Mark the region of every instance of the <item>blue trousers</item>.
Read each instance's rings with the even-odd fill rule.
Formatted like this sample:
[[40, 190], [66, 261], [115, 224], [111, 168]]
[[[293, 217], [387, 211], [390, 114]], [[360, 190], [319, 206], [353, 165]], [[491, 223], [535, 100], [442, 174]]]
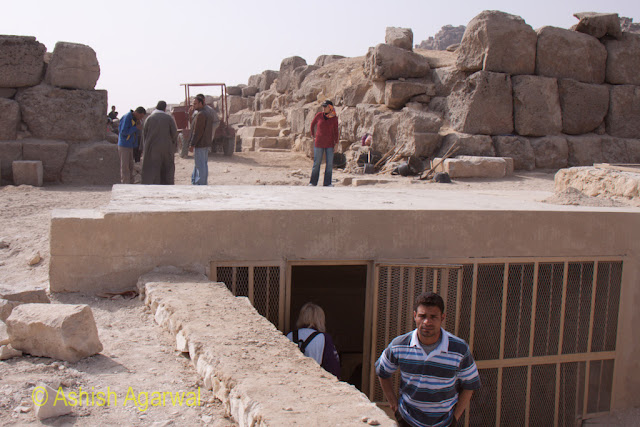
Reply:
[[310, 181], [310, 185], [316, 186], [318, 182], [323, 155], [323, 153], [326, 157], [326, 161], [323, 186], [328, 186], [332, 184], [332, 176], [334, 147], [326, 148], [314, 147], [314, 161]]
[[208, 157], [209, 147], [205, 147], [201, 148], [194, 148], [194, 169], [192, 174], [191, 181], [193, 185], [207, 185], [208, 173]]

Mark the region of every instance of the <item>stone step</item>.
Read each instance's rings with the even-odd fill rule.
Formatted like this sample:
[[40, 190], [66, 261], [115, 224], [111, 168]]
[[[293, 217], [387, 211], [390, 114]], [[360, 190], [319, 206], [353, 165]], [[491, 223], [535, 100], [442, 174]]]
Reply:
[[141, 297], [154, 314], [156, 322], [175, 336], [181, 334], [181, 341], [186, 340], [190, 358], [205, 387], [212, 390], [215, 397], [221, 401], [239, 425], [271, 425], [275, 426], [308, 425], [310, 420], [321, 420], [321, 425], [367, 425], [363, 420], [367, 418], [370, 425], [391, 426], [397, 425], [385, 413], [354, 387], [337, 379], [323, 369], [312, 359], [304, 356], [295, 344], [290, 341], [271, 323], [254, 309], [246, 297], [234, 297], [224, 284], [211, 282], [204, 277], [182, 276], [176, 274], [150, 273], [137, 280]]
[[262, 126], [272, 128], [278, 128], [278, 129], [286, 127], [287, 124], [286, 117], [279, 115], [280, 116], [276, 116], [265, 118], [263, 118], [262, 122]]
[[259, 148], [255, 151], [260, 152], [291, 152], [291, 149], [270, 148]]
[[260, 126], [247, 126], [239, 129], [237, 133], [242, 138], [271, 137], [278, 137], [280, 132], [279, 129], [272, 128]]

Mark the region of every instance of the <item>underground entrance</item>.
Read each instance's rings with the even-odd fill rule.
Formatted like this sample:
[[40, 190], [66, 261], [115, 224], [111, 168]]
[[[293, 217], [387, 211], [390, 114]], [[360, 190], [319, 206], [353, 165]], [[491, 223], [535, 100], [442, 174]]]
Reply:
[[313, 302], [322, 307], [325, 313], [327, 332], [331, 335], [340, 356], [341, 366], [341, 372], [340, 379], [349, 383], [362, 390], [362, 380], [365, 338], [365, 306], [367, 275], [367, 265], [291, 265], [290, 302], [289, 329], [293, 331], [301, 307], [307, 302]]

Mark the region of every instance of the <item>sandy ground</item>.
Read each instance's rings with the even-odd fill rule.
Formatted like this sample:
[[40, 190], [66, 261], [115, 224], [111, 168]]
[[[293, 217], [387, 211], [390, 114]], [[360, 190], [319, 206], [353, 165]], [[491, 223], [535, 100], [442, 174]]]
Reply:
[[[135, 393], [194, 391], [201, 385], [188, 359], [174, 350], [174, 340], [154, 322], [153, 317], [139, 300], [110, 299], [74, 294], [52, 295], [52, 303], [84, 303], [92, 307], [104, 349], [102, 353], [75, 363], [62, 363], [46, 358], [24, 357], [0, 362], [0, 425], [36, 424], [30, 396], [36, 382], [42, 380], [53, 386], [62, 384], [70, 391], [85, 390], [106, 391], [107, 387], [118, 394], [118, 405], [107, 407], [75, 407], [71, 415], [58, 418], [49, 425], [198, 425], [207, 423], [218, 426], [236, 425], [233, 421], [225, 418], [223, 408], [206, 390], [201, 389], [201, 405], [197, 407], [176, 406], [150, 407], [143, 412], [130, 401], [126, 407], [122, 405], [130, 386]], [[0, 250], [0, 285], [17, 289], [48, 285], [50, 213], [52, 209], [99, 208], [110, 201], [111, 187], [74, 187], [58, 184], [49, 184], [40, 188], [25, 186], [0, 186], [0, 241], [5, 243]], [[209, 185], [307, 185], [312, 162], [301, 153], [237, 153], [230, 158], [215, 154], [209, 158]], [[468, 179], [456, 181], [452, 184], [437, 184], [418, 181], [414, 178], [372, 176], [388, 182], [375, 185], [385, 187], [423, 186], [435, 189], [478, 190], [553, 191], [553, 171], [517, 174], [501, 180]], [[194, 159], [176, 157], [176, 184], [189, 184]], [[363, 175], [350, 175], [336, 170], [334, 174], [335, 186], [348, 177], [363, 178]], [[38, 253], [42, 260], [32, 267], [28, 264]]]

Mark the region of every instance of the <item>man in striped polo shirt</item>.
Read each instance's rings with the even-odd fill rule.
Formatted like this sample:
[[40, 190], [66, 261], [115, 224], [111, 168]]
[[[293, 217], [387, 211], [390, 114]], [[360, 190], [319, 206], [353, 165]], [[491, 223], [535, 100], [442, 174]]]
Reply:
[[[376, 371], [385, 396], [395, 414], [400, 426], [433, 426], [437, 427], [454, 426], [469, 404], [473, 391], [479, 389], [481, 385], [475, 362], [465, 341], [445, 331], [441, 326], [445, 318], [444, 303], [440, 296], [431, 292], [418, 296], [413, 314], [416, 325], [416, 330], [395, 338], [384, 351], [376, 363]], [[399, 400], [394, 393], [391, 375], [399, 369], [401, 374], [400, 395]]]

